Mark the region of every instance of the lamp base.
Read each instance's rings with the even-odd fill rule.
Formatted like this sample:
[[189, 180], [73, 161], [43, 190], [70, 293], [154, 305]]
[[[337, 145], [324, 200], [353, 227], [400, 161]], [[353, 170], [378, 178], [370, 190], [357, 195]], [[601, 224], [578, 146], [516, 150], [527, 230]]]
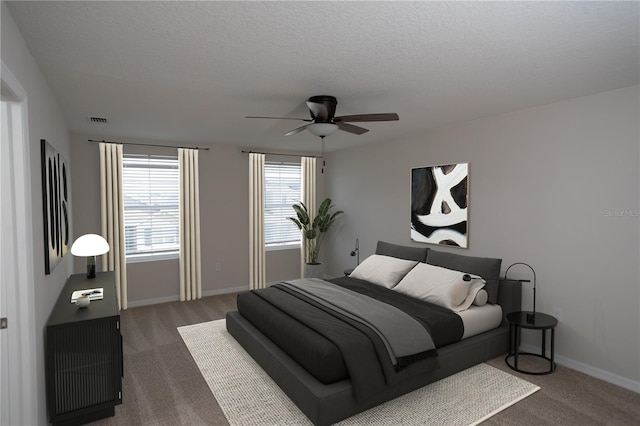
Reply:
[[530, 312], [526, 314], [526, 319], [527, 323], [531, 324], [535, 323], [535, 312]]
[[87, 256], [87, 278], [90, 279], [95, 279], [96, 275], [95, 262], [95, 256]]

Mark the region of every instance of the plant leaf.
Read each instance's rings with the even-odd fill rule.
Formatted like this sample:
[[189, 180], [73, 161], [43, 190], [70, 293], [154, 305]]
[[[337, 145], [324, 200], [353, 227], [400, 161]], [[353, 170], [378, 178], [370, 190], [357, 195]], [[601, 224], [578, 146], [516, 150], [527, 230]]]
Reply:
[[326, 215], [331, 207], [331, 200], [330, 198], [326, 198], [321, 204], [318, 210], [318, 216], [322, 216]]
[[292, 207], [296, 213], [298, 217], [299, 222], [303, 225], [308, 225], [309, 223], [309, 217], [305, 207], [304, 208], [304, 204], [300, 203], [301, 204], [294, 204]]
[[299, 220], [295, 218], [291, 217], [287, 217], [287, 219], [291, 220], [298, 228], [300, 230], [302, 230], [303, 227]]
[[342, 211], [338, 211], [334, 212], [331, 216], [331, 221], [335, 220], [339, 215], [345, 213]]

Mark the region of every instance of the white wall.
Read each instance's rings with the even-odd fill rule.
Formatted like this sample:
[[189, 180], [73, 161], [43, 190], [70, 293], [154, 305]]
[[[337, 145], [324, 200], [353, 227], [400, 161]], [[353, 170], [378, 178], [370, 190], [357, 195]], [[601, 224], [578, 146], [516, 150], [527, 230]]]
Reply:
[[[378, 239], [408, 245], [420, 245], [410, 241], [410, 167], [465, 162], [470, 162], [469, 249], [442, 249], [462, 254], [503, 258], [502, 273], [513, 262], [522, 261], [533, 265], [538, 275], [538, 311], [551, 313], [553, 308], [562, 308], [563, 318], [556, 332], [556, 355], [571, 365], [640, 391], [640, 372], [639, 183], [639, 87], [635, 86], [483, 119], [388, 143], [340, 151], [329, 154], [330, 173], [327, 177], [327, 192], [337, 206], [346, 212], [330, 243], [329, 269], [334, 276], [356, 263], [350, 256], [356, 236], [360, 239], [361, 259], [372, 253]], [[531, 289], [524, 287], [523, 305], [531, 309]], [[539, 345], [539, 337], [526, 339], [531, 344]]]
[[29, 51], [4, 1], [1, 6], [1, 55], [2, 61], [16, 78], [27, 93], [29, 149], [31, 176], [31, 189], [30, 194], [32, 205], [34, 263], [33, 267], [34, 275], [36, 346], [37, 372], [36, 370], [38, 394], [33, 396], [38, 408], [38, 424], [47, 424], [44, 373], [44, 326], [64, 284], [71, 270], [70, 254], [47, 276], [44, 272], [44, 244], [42, 207], [40, 139], [46, 139], [65, 159], [70, 160], [70, 146], [68, 130], [60, 108]]

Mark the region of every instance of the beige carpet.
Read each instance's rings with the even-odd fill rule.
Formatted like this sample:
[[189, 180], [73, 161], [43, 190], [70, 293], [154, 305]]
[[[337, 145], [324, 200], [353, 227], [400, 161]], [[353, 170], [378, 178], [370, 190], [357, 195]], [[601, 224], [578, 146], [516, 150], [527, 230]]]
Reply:
[[[216, 320], [177, 328], [207, 383], [231, 425], [310, 425], [311, 423], [261, 368], [227, 332], [224, 320]], [[539, 387], [486, 364], [481, 364], [342, 421], [339, 425], [386, 425], [390, 424], [415, 425], [475, 425], [539, 390]]]

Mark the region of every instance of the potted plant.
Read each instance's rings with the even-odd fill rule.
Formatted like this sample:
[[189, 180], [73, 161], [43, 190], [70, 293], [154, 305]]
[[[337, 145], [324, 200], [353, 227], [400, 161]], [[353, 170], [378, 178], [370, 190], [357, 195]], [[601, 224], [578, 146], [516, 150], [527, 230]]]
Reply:
[[315, 217], [311, 220], [307, 208], [304, 203], [300, 202], [292, 206], [298, 217], [288, 217], [298, 228], [301, 231], [302, 237], [306, 242], [307, 254], [305, 273], [305, 277], [313, 277], [322, 278], [323, 272], [322, 264], [318, 261], [318, 257], [324, 235], [329, 229], [338, 216], [344, 212], [340, 211], [331, 212], [332, 207], [330, 198], [326, 198], [321, 204]]

